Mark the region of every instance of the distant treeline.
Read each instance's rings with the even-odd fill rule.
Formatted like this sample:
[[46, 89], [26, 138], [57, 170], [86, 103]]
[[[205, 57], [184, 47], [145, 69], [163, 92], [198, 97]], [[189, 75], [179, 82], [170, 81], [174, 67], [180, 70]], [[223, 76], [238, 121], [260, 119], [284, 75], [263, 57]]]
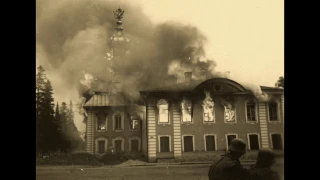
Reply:
[[37, 69], [36, 82], [36, 153], [39, 154], [40, 153], [45, 154], [49, 152], [59, 151], [68, 152], [84, 147], [84, 143], [80, 136], [80, 134], [76, 127], [74, 123], [74, 118], [73, 105], [71, 100], [68, 106], [65, 102], [62, 102], [60, 108], [58, 103], [54, 106], [53, 90], [50, 81], [46, 76], [44, 68], [40, 65]]

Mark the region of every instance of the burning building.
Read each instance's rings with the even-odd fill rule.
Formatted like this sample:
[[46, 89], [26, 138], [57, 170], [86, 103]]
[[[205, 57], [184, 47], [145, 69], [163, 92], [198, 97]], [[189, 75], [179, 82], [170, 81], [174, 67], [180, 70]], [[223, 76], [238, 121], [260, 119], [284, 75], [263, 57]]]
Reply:
[[208, 156], [214, 156], [222, 154], [228, 149], [228, 145], [233, 138], [240, 138], [246, 140], [248, 151], [246, 157], [255, 156], [259, 148], [272, 148], [282, 154], [283, 146], [284, 98], [284, 89], [260, 86], [264, 94], [268, 95], [268, 99], [257, 98], [252, 91], [248, 90], [238, 83], [226, 78], [210, 78], [206, 80], [190, 80], [190, 72], [185, 73], [186, 82], [171, 85], [153, 89], [143, 90], [139, 92], [146, 102], [146, 119], [147, 135], [145, 139], [147, 142], [147, 152], [149, 162], [154, 162], [162, 158], [187, 159], [208, 158]]
[[106, 153], [112, 153], [129, 155], [140, 155], [142, 152], [142, 123], [144, 116], [144, 109], [139, 106], [139, 101], [135, 100], [127, 93], [123, 92], [123, 83], [126, 83], [123, 77], [115, 70], [117, 65], [125, 63], [125, 58], [127, 53], [130, 40], [124, 36], [121, 18], [122, 20], [124, 12], [121, 8], [114, 12], [117, 26], [115, 34], [109, 38], [109, 44], [111, 51], [108, 55], [106, 62], [109, 66], [106, 69], [106, 76], [109, 76], [109, 81], [93, 80], [93, 78], [86, 77], [87, 80], [82, 83], [89, 82], [91, 87], [84, 95], [85, 99], [83, 107], [85, 116], [86, 130], [86, 151], [92, 154], [102, 155]]
[[[271, 147], [279, 152], [283, 151], [284, 89], [260, 86], [263, 94], [259, 96], [238, 83], [227, 78], [212, 77], [209, 70], [216, 65], [212, 61], [204, 62], [200, 61], [198, 51], [194, 51], [190, 48], [182, 49], [186, 56], [182, 53], [179, 61], [161, 63], [163, 68], [154, 68], [164, 55], [173, 52], [169, 47], [172, 43], [161, 43], [160, 49], [166, 50], [155, 54], [160, 56], [150, 63], [144, 63], [142, 67], [153, 67], [149, 69], [137, 69], [149, 73], [153, 73], [153, 82], [147, 76], [133, 80], [140, 72], [132, 73], [134, 68], [126, 68], [126, 64], [134, 63], [126, 62], [131, 40], [124, 36], [122, 22], [124, 11], [119, 8], [114, 14], [117, 26], [115, 34], [109, 38], [110, 53], [107, 52], [105, 77], [98, 80], [89, 76], [85, 77], [91, 87], [84, 95], [85, 99], [83, 104], [86, 126], [86, 151], [93, 154], [117, 153], [129, 155], [142, 154], [147, 156], [149, 162], [154, 162], [160, 159], [185, 159], [220, 155], [226, 151], [231, 140], [236, 137], [244, 139], [248, 145], [248, 155], [255, 154], [259, 148]], [[185, 72], [185, 81], [178, 83], [176, 76], [171, 76], [164, 81], [163, 69], [168, 70], [168, 75], [177, 75], [178, 70], [181, 66], [194, 72]], [[141, 89], [138, 93], [133, 83], [139, 83], [137, 79], [151, 82], [146, 84], [158, 84], [159, 88], [151, 88]], [[170, 29], [164, 25], [160, 29], [167, 35]], [[176, 51], [165, 60], [176, 59]], [[170, 40], [180, 38], [179, 33], [172, 38], [166, 38]], [[131, 94], [138, 94], [140, 98], [133, 98]], [[180, 51], [178, 44], [175, 48]], [[171, 69], [166, 66], [172, 64]], [[141, 55], [143, 51], [137, 51]]]

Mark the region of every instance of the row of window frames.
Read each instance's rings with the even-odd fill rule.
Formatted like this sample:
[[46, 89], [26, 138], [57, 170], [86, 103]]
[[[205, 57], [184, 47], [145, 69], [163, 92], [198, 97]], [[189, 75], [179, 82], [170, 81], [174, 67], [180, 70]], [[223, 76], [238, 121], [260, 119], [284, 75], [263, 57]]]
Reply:
[[[259, 136], [256, 134], [251, 134], [248, 136], [248, 140], [249, 146], [247, 147], [251, 150], [258, 150], [260, 149]], [[217, 150], [216, 145], [216, 139], [214, 135], [208, 135], [206, 136], [205, 137], [205, 150], [208, 151], [215, 151]], [[183, 136], [183, 151], [186, 152], [190, 152], [194, 151], [194, 147], [193, 138], [195, 136]], [[281, 150], [282, 148], [282, 142], [281, 135], [279, 134], [272, 134], [271, 137], [272, 146], [274, 150]], [[160, 152], [170, 152], [169, 139], [170, 138], [166, 136], [162, 136], [161, 138], [160, 136], [160, 144], [159, 142], [160, 148]], [[237, 138], [237, 135], [227, 135], [227, 139], [228, 145], [229, 146], [231, 141], [235, 138]]]
[[[98, 122], [97, 126], [97, 130], [106, 130], [107, 126], [106, 125], [106, 121], [107, 121], [105, 117], [98, 117], [97, 124]], [[115, 123], [114, 130], [123, 130], [122, 125], [122, 116], [115, 116]], [[139, 120], [132, 120], [132, 123], [130, 127], [134, 130], [139, 129]]]
[[[247, 103], [246, 105], [246, 109], [247, 121], [257, 121], [256, 104], [254, 103]], [[272, 103], [268, 103], [269, 119], [271, 121], [278, 121], [278, 104], [276, 103], [270, 102]], [[212, 122], [215, 120], [210, 120], [208, 113], [204, 113], [204, 122]], [[158, 112], [160, 113], [158, 114], [162, 114], [159, 112], [163, 112], [165, 117], [167, 116], [168, 110], [163, 110]], [[191, 122], [191, 118], [183, 118], [182, 121], [185, 122]], [[168, 119], [167, 121], [163, 120], [159, 121], [162, 122], [168, 122]]]
[[[139, 150], [139, 140], [131, 140], [131, 152], [138, 152]], [[105, 153], [105, 148], [106, 150], [105, 144], [105, 140], [99, 140], [98, 143], [98, 153], [103, 154], [101, 153]], [[115, 140], [115, 152], [118, 153], [122, 152], [122, 140]]]

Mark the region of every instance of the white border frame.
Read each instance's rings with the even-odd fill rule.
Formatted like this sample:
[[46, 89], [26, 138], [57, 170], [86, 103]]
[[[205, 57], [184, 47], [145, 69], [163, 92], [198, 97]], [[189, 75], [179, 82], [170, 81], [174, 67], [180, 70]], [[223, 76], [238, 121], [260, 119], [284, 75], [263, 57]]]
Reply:
[[[99, 155], [103, 155], [103, 154], [107, 153], [108, 147], [108, 141], [107, 137], [103, 136], [98, 136], [100, 137], [96, 137], [95, 140], [95, 153]], [[105, 152], [103, 153], [99, 153], [99, 146], [98, 142], [101, 141], [105, 141]]]
[[121, 152], [124, 152], [124, 147], [125, 139], [123, 137], [119, 136], [120, 137], [113, 138], [112, 141], [113, 148], [115, 153], [116, 153], [115, 141], [117, 140], [121, 140]]
[[[217, 135], [215, 134], [204, 134], [203, 138], [204, 136], [204, 150], [207, 152], [213, 152], [217, 151], [218, 147], [217, 149]], [[215, 140], [215, 150], [213, 151], [207, 151], [206, 142], [206, 137], [208, 136], [214, 136]]]
[[270, 148], [273, 150], [274, 150], [273, 147], [272, 135], [275, 134], [279, 134], [281, 138], [282, 148], [281, 150], [275, 150], [278, 151], [283, 151], [284, 149], [284, 138], [283, 133], [278, 132], [280, 133], [273, 132], [269, 133], [270, 142], [269, 140], [270, 144]]
[[[268, 122], [271, 123], [281, 123], [281, 118], [282, 120], [281, 115], [281, 101], [280, 103], [279, 99], [275, 100], [274, 100], [266, 103], [267, 117]], [[277, 116], [278, 120], [274, 120], [272, 121], [270, 120], [269, 109], [269, 104], [270, 102], [274, 102], [277, 103]]]
[[238, 138], [238, 134], [234, 133], [227, 133], [226, 135], [225, 133], [226, 146], [226, 150], [229, 150], [228, 142], [228, 138], [226, 138], [230, 135], [236, 135], [236, 138]]
[[172, 151], [171, 145], [172, 147], [171, 142], [171, 135], [158, 135], [158, 152], [163, 153], [168, 153], [166, 152], [161, 152], [161, 149], [160, 144], [161, 146], [160, 139], [162, 137], [169, 137], [169, 152], [173, 152]]
[[[160, 99], [156, 102], [157, 110], [157, 114], [156, 112], [157, 118], [157, 124], [161, 125], [165, 125], [170, 124], [170, 105], [167, 99], [162, 98]], [[168, 122], [160, 122], [160, 114], [159, 116], [160, 112], [159, 103], [161, 100], [165, 101], [167, 103], [168, 113]]]
[[182, 137], [182, 141], [181, 139], [182, 145], [182, 152], [186, 152], [184, 150], [184, 137], [188, 136], [192, 136], [193, 147], [193, 151], [191, 152], [195, 152], [195, 135], [189, 134], [184, 134], [180, 137]]
[[[250, 135], [257, 135], [258, 137], [258, 143], [259, 149], [258, 150], [260, 149], [261, 149], [261, 145], [260, 134], [258, 133], [247, 133], [247, 144], [248, 144], [247, 148], [248, 150], [252, 150], [251, 148], [251, 146], [250, 137], [249, 139]], [[254, 151], [257, 151], [257, 150], [253, 150]]]
[[[117, 132], [121, 132], [124, 131], [124, 121], [125, 115], [124, 117], [124, 112], [117, 110], [112, 114], [113, 127], [113, 131]], [[117, 115], [121, 115], [121, 128], [123, 129], [115, 129], [115, 124], [116, 126], [115, 120], [115, 116]]]
[[[245, 100], [245, 115], [246, 123], [253, 124], [257, 123], [259, 122], [258, 113], [258, 102], [255, 100], [254, 100], [249, 99]], [[255, 103], [255, 115], [256, 121], [249, 121], [247, 115], [247, 104], [248, 102], [252, 102]]]
[[141, 152], [141, 138], [137, 136], [133, 136], [135, 137], [129, 137], [129, 151], [132, 152], [132, 145], [131, 147], [132, 143], [131, 141], [134, 140], [138, 140], [138, 152]]

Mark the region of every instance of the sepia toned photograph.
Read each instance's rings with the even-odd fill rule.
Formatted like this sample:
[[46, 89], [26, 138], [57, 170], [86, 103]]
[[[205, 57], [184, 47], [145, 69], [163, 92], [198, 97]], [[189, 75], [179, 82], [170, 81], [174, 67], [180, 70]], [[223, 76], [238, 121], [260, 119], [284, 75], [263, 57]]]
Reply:
[[36, 0], [36, 180], [214, 180], [284, 180], [284, 1], [277, 0], [92, 0]]

